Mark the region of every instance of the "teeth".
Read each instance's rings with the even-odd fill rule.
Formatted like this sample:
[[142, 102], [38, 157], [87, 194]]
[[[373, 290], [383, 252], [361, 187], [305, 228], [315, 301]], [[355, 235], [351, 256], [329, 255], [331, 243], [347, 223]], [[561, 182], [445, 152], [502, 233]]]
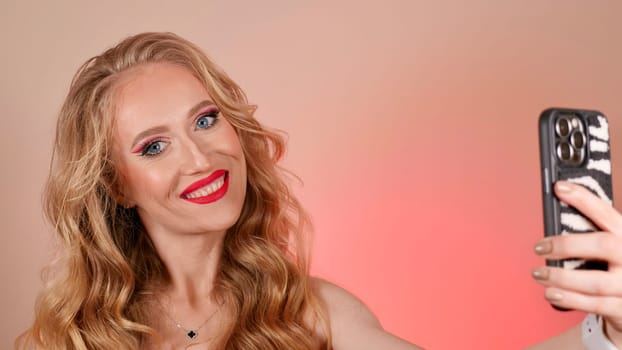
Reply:
[[210, 184], [203, 187], [184, 196], [187, 198], [197, 198], [207, 196], [213, 193], [221, 188], [224, 184], [224, 175], [218, 179]]

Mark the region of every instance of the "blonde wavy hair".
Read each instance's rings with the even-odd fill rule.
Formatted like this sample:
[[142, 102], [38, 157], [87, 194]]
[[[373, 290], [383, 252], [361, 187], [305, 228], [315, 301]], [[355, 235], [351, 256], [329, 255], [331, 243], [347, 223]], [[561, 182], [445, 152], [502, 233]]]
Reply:
[[237, 131], [247, 162], [247, 192], [239, 220], [227, 233], [214, 291], [232, 313], [231, 322], [225, 326], [218, 349], [312, 349], [318, 345], [314, 328], [319, 325], [330, 338], [326, 312], [309, 278], [308, 243], [303, 233], [308, 218], [297, 200], [290, 192], [277, 161], [283, 156], [285, 144], [282, 135], [264, 128], [253, 116], [256, 106], [249, 105], [243, 91], [194, 44], [172, 33], [143, 33], [128, 38], [82, 65], [74, 77], [58, 119], [52, 164], [44, 196], [45, 211], [63, 248], [62, 273], [55, 273], [37, 299], [34, 324], [15, 342], [18, 348], [63, 349], [139, 349], [149, 336], [157, 336], [147, 323], [146, 306], [154, 295], [155, 287], [169, 281], [169, 276], [135, 210], [123, 207], [122, 181], [116, 172], [110, 157], [115, 85], [124, 71], [140, 65], [157, 62], [168, 62], [184, 66], [202, 83], [222, 113]]

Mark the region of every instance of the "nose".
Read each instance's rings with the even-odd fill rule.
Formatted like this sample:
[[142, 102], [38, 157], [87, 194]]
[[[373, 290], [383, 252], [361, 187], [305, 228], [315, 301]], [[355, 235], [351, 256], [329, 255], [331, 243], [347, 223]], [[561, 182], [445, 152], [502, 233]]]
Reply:
[[210, 162], [206, 154], [197, 143], [190, 139], [186, 139], [181, 142], [182, 144], [181, 150], [182, 154], [182, 160], [180, 165], [181, 171], [185, 174], [193, 174], [197, 173], [204, 172], [211, 166]]

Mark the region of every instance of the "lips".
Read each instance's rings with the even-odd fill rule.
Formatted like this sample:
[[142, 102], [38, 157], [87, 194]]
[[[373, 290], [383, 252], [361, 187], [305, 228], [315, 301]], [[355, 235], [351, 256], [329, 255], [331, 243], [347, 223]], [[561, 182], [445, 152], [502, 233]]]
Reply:
[[189, 186], [181, 193], [180, 197], [185, 200], [199, 204], [207, 204], [216, 201], [221, 198], [227, 193], [229, 181], [228, 171], [220, 169], [214, 172], [209, 176], [193, 183]]

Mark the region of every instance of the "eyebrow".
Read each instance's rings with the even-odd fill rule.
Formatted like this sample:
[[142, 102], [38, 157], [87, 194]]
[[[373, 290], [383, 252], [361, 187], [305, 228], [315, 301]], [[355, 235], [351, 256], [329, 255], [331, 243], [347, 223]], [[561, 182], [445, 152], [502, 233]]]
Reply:
[[[154, 126], [139, 133], [134, 139], [132, 143], [131, 150], [135, 148], [138, 142], [142, 139], [153, 134], [164, 132], [168, 129], [166, 126]], [[215, 106], [214, 102], [207, 100], [203, 100], [188, 110], [186, 114], [188, 118], [192, 117], [203, 109], [211, 106]]]

